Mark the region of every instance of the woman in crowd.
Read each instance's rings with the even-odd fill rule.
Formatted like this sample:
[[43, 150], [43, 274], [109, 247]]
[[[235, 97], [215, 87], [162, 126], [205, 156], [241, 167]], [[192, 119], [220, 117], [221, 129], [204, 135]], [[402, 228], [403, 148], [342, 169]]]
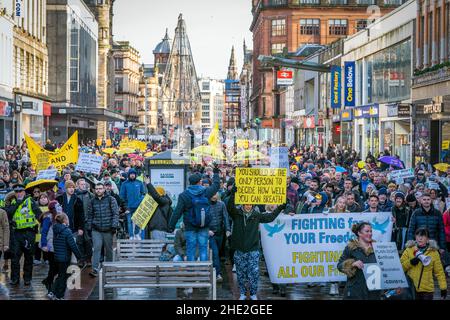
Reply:
[[344, 291], [344, 299], [353, 300], [381, 300], [381, 292], [377, 290], [369, 292], [363, 272], [364, 264], [377, 263], [372, 244], [372, 226], [367, 222], [362, 222], [352, 226], [352, 232], [356, 235], [356, 239], [350, 241], [347, 245], [337, 265], [338, 269], [347, 276], [347, 282]]
[[415, 233], [415, 241], [411, 240], [406, 245], [406, 249], [401, 257], [401, 261], [404, 272], [411, 278], [414, 284], [416, 292], [416, 300], [433, 300], [435, 288], [433, 276], [437, 278], [441, 292], [441, 298], [444, 299], [447, 297], [447, 283], [439, 252], [439, 248], [435, 240], [430, 240], [428, 230], [424, 228], [418, 228]]

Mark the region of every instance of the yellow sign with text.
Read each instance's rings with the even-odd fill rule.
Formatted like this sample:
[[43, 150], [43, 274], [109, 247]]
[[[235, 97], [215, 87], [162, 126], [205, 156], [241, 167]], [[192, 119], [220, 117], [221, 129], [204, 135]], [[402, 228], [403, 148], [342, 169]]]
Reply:
[[446, 150], [450, 149], [450, 140], [446, 140], [442, 141], [442, 150]]
[[141, 229], [145, 228], [155, 212], [158, 206], [158, 204], [148, 193], [144, 198], [140, 205], [133, 215], [132, 217], [132, 221]]
[[236, 168], [236, 181], [237, 191], [235, 199], [235, 204], [271, 204], [278, 205], [286, 203], [287, 181], [287, 169], [257, 168]]
[[61, 171], [71, 163], [76, 164], [78, 161], [78, 130], [72, 136], [63, 146], [58, 152], [51, 152], [46, 150], [36, 143], [32, 138], [25, 134], [26, 141], [30, 155], [31, 162], [37, 173], [38, 171], [47, 169], [52, 166], [59, 171]]
[[120, 144], [120, 149], [130, 148], [133, 149], [141, 151], [145, 151], [147, 148], [147, 143], [145, 142], [134, 140], [129, 140], [125, 141], [122, 141]]

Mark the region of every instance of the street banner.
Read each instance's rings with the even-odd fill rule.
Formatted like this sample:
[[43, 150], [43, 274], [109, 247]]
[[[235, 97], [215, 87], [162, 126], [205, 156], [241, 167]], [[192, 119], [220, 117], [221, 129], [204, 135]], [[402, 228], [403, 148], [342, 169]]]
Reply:
[[76, 166], [76, 170], [82, 172], [95, 174], [99, 174], [101, 170], [103, 163], [103, 158], [104, 157], [93, 154], [84, 153], [80, 153], [79, 156], [78, 162]]
[[415, 177], [414, 173], [414, 169], [410, 168], [410, 169], [397, 170], [389, 172], [389, 179], [392, 180], [396, 181], [397, 185], [398, 184], [404, 183], [404, 180], [409, 178], [413, 178]]
[[237, 191], [235, 199], [235, 204], [273, 204], [278, 205], [286, 203], [287, 175], [287, 169], [282, 169], [245, 168], [236, 168], [236, 181]]
[[288, 147], [273, 147], [271, 148], [270, 149], [270, 168], [284, 168], [288, 169], [287, 172], [289, 172], [289, 151]]
[[[38, 171], [47, 169], [51, 166], [59, 171], [63, 170], [67, 166], [72, 163], [75, 164], [78, 162], [78, 131], [76, 131], [58, 152], [51, 152], [46, 150], [36, 143], [32, 138], [25, 134], [25, 138], [30, 155], [30, 160], [37, 173]], [[45, 165], [45, 160], [48, 156], [48, 162], [46, 167]]]
[[172, 205], [175, 209], [180, 194], [185, 190], [185, 184], [184, 169], [180, 168], [181, 169], [170, 168], [170, 170], [166, 169], [150, 169], [150, 176], [151, 182], [154, 187], [163, 187], [167, 195], [172, 199]]
[[346, 276], [337, 270], [337, 264], [347, 244], [355, 236], [351, 231], [352, 225], [359, 222], [366, 221], [372, 224], [373, 232], [373, 239], [378, 242], [390, 242], [392, 233], [393, 221], [391, 212], [379, 212], [375, 213], [306, 214], [291, 216], [282, 214], [270, 224], [260, 224], [260, 229], [262, 246], [271, 283], [287, 283], [332, 282], [346, 281]]
[[339, 66], [332, 66], [331, 69], [331, 108], [336, 109], [340, 109], [341, 107], [341, 67]]
[[147, 143], [145, 142], [140, 141], [136, 140], [128, 140], [126, 141], [122, 141], [120, 144], [120, 149], [130, 148], [136, 150], [136, 149], [140, 151], [146, 151], [147, 147]]
[[344, 89], [345, 99], [345, 107], [355, 107], [355, 64], [354, 60], [349, 62], [345, 62], [345, 85]]
[[56, 177], [58, 170], [54, 169], [49, 169], [47, 170], [42, 170], [37, 174], [36, 181], [41, 180], [54, 180]]
[[132, 218], [133, 223], [139, 227], [140, 229], [144, 229], [145, 228], [152, 217], [158, 206], [158, 203], [148, 194], [147, 194], [142, 201], [140, 205], [133, 215]]
[[218, 149], [221, 149], [220, 135], [219, 128], [219, 124], [217, 121], [213, 129], [210, 134], [209, 138], [208, 139], [208, 143], [209, 145]]
[[396, 243], [392, 242], [373, 242], [373, 248], [376, 258], [377, 264], [364, 264], [364, 275], [366, 279], [369, 291], [403, 288], [408, 288], [409, 286], [401, 264]]

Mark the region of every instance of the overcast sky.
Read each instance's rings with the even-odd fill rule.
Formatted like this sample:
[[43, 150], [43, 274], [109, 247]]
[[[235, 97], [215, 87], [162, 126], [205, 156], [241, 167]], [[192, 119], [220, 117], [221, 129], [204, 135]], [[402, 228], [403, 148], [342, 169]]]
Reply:
[[251, 9], [251, 0], [116, 0], [114, 12], [114, 40], [128, 40], [139, 52], [141, 56], [141, 63], [153, 63], [153, 50], [163, 37], [167, 27], [169, 31], [169, 37], [173, 39], [179, 13], [182, 13], [187, 25], [187, 33], [189, 38], [198, 76], [204, 76], [222, 80], [226, 77], [232, 44], [236, 50], [236, 56], [239, 72], [242, 66], [243, 56], [242, 44], [245, 37], [248, 48], [252, 48], [252, 35], [249, 29], [252, 20]]

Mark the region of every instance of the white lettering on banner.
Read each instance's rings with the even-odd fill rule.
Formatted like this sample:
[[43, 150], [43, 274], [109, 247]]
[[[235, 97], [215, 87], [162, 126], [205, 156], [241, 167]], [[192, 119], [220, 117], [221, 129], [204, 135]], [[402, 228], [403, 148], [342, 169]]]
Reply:
[[42, 170], [38, 172], [36, 179], [36, 181], [39, 180], [51, 180], [55, 179], [58, 171], [57, 169], [50, 169], [46, 170]]
[[351, 228], [353, 224], [364, 221], [371, 222], [373, 229], [373, 239], [378, 242], [391, 242], [393, 221], [391, 212], [377, 213], [315, 214], [305, 214], [292, 216], [280, 215], [274, 222], [267, 224], [261, 224], [260, 228], [262, 245], [271, 282], [276, 283], [338, 282], [346, 280], [346, 276], [337, 269], [339, 259], [348, 242], [354, 238]]
[[103, 163], [103, 158], [104, 157], [93, 154], [81, 153], [80, 152], [78, 162], [76, 168], [77, 171], [80, 171], [88, 173], [99, 174]]
[[389, 179], [391, 180], [395, 180], [397, 184], [398, 183], [403, 183], [405, 179], [412, 178], [414, 178], [414, 171], [411, 167], [411, 169], [407, 169], [391, 171], [389, 174]]

